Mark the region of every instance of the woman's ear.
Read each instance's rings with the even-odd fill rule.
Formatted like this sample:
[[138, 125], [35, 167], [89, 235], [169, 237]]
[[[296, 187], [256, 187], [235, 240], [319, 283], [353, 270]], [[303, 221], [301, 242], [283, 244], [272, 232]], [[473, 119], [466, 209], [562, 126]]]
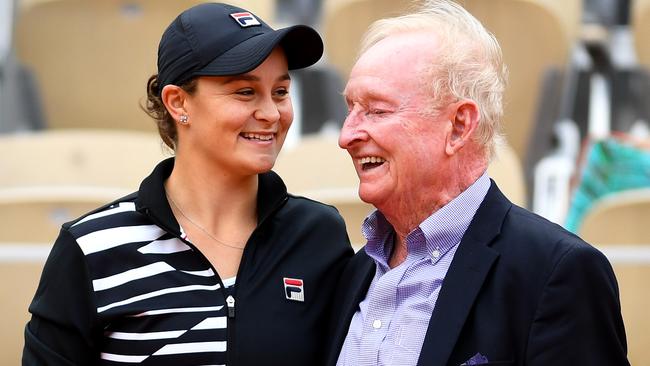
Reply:
[[166, 108], [174, 120], [183, 124], [188, 124], [188, 116], [187, 112], [185, 108], [186, 99], [188, 95], [183, 89], [175, 85], [166, 85], [163, 89], [161, 93], [161, 99]]
[[451, 125], [450, 133], [447, 137], [445, 151], [448, 155], [452, 155], [459, 151], [473, 136], [477, 128], [480, 121], [480, 113], [478, 105], [472, 100], [467, 99], [451, 104], [452, 109], [450, 119]]

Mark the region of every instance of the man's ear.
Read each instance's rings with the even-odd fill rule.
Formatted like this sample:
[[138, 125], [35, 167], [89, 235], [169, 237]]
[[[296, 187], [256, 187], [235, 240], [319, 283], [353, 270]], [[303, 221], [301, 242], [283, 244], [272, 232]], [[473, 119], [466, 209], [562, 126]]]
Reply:
[[186, 99], [188, 95], [183, 89], [175, 85], [166, 85], [163, 89], [161, 93], [161, 99], [163, 103], [174, 120], [178, 122], [181, 121], [181, 116], [187, 116], [187, 112], [185, 108]]
[[452, 155], [459, 151], [473, 136], [478, 126], [480, 119], [480, 113], [478, 105], [472, 100], [466, 99], [452, 104], [450, 107], [452, 108], [450, 115], [451, 128], [447, 137], [445, 151], [448, 155]]

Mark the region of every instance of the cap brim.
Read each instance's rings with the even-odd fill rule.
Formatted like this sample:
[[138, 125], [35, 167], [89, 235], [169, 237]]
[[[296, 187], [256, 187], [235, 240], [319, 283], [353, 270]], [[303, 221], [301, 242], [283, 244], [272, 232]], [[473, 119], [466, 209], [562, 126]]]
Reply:
[[309, 26], [297, 25], [252, 37], [230, 49], [214, 59], [209, 64], [193, 73], [194, 76], [225, 76], [242, 74], [253, 70], [266, 59], [276, 46], [281, 45], [287, 58], [289, 70], [304, 68], [314, 64], [319, 60], [323, 53], [323, 43], [318, 33]]

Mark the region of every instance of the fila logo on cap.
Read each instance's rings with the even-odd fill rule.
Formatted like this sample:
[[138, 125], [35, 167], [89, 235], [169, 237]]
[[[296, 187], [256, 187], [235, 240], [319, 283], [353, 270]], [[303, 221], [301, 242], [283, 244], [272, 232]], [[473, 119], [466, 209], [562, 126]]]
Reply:
[[260, 25], [262, 24], [256, 19], [254, 15], [249, 12], [240, 12], [236, 13], [233, 13], [229, 15], [242, 27], [246, 27]]
[[283, 280], [284, 284], [285, 292], [286, 299], [296, 301], [304, 302], [304, 293], [303, 280], [301, 279], [286, 278], [286, 276]]

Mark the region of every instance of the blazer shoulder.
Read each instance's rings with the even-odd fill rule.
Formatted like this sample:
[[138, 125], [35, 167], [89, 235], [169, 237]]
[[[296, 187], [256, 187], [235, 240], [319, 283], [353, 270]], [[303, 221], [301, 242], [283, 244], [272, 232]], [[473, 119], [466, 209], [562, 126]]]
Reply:
[[599, 250], [559, 225], [531, 212], [519, 207], [514, 206], [505, 217], [500, 234], [490, 246], [499, 252], [501, 257], [500, 262], [514, 268], [526, 268], [530, 270], [534, 268], [537, 274], [548, 276], [561, 266], [571, 263], [579, 265], [587, 263], [609, 269], [611, 266], [607, 258]]
[[552, 222], [543, 217], [520, 207], [514, 205], [505, 218], [503, 233], [521, 236], [526, 236], [535, 241], [540, 240], [546, 243], [550, 241], [555, 242], [561, 242], [567, 245], [589, 245], [577, 235], [567, 230], [560, 225]]

